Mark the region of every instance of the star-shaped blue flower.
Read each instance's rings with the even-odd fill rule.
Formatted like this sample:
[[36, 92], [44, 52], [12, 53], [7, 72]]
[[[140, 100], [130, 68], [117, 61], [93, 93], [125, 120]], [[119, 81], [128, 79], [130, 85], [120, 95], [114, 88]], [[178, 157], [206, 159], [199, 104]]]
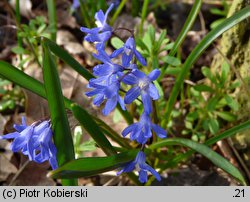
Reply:
[[133, 37], [129, 37], [125, 43], [124, 46], [116, 50], [112, 53], [110, 57], [113, 58], [117, 57], [118, 55], [122, 54], [122, 64], [124, 67], [128, 67], [133, 58], [134, 55], [140, 63], [144, 66], [148, 65], [147, 64], [146, 61], [143, 57], [136, 49], [135, 41]]
[[119, 94], [120, 84], [120, 83], [116, 77], [116, 75], [113, 75], [109, 77], [100, 77], [96, 79], [91, 79], [89, 83], [89, 87], [94, 89], [91, 91], [86, 93], [86, 95], [90, 97], [95, 96], [94, 101], [93, 99], [93, 104], [97, 106], [101, 106], [99, 105], [105, 101], [103, 100], [107, 100], [105, 106], [102, 111], [102, 112], [105, 116], [107, 115], [116, 107], [117, 103], [119, 103], [122, 109], [125, 110], [125, 105], [123, 100]]
[[152, 112], [152, 108], [151, 97], [154, 101], [155, 100], [159, 99], [159, 94], [157, 89], [153, 83], [152, 82], [157, 79], [160, 74], [160, 70], [156, 69], [151, 72], [148, 76], [144, 73], [140, 71], [135, 69], [130, 74], [126, 75], [122, 81], [126, 84], [130, 85], [134, 85], [133, 86], [126, 94], [124, 99], [125, 103], [125, 104], [129, 104], [133, 102], [137, 97], [141, 95], [143, 104], [144, 105], [144, 109], [148, 114]]
[[95, 15], [96, 22], [95, 20], [95, 22], [97, 26], [98, 27], [90, 29], [85, 27], [81, 27], [80, 30], [85, 33], [87, 33], [87, 34], [84, 39], [89, 42], [93, 42], [102, 43], [106, 42], [111, 36], [112, 34], [112, 27], [107, 24], [107, 19], [108, 15], [114, 6], [114, 4], [111, 4], [105, 14], [104, 14], [102, 10], [99, 10]]
[[159, 173], [146, 163], [146, 156], [144, 152], [143, 151], [139, 151], [134, 161], [131, 162], [126, 164], [123, 169], [118, 172], [117, 175], [120, 175], [121, 173], [125, 173], [133, 171], [136, 168], [140, 169], [139, 170], [139, 180], [141, 183], [145, 183], [148, 181], [148, 177], [147, 172], [149, 172], [153, 174], [158, 181], [162, 180], [159, 174]]
[[53, 134], [51, 129], [50, 122], [48, 121], [44, 121], [38, 124], [36, 123], [31, 124], [33, 125], [28, 126], [26, 123], [25, 117], [23, 117], [22, 120], [22, 124], [20, 125], [14, 124], [14, 126], [13, 126], [16, 130], [16, 132], [10, 133], [3, 136], [0, 136], [0, 139], [14, 139], [14, 140], [11, 145], [10, 148], [13, 152], [17, 152], [21, 150], [23, 154], [28, 156], [30, 161], [34, 161], [38, 163], [42, 163], [48, 160], [49, 160], [50, 163], [52, 167], [52, 169], [56, 169], [58, 166], [57, 160], [56, 159], [56, 155], [57, 151], [55, 146], [52, 141], [52, 134]]
[[166, 138], [167, 137], [167, 133], [164, 129], [157, 125], [151, 122], [150, 116], [146, 113], [144, 111], [140, 118], [140, 121], [131, 125], [124, 129], [122, 133], [123, 137], [128, 136], [126, 135], [130, 134], [130, 138], [131, 140], [135, 140], [139, 143], [141, 144], [145, 144], [146, 143], [148, 139], [152, 137], [152, 131], [154, 131], [158, 137], [162, 138]]

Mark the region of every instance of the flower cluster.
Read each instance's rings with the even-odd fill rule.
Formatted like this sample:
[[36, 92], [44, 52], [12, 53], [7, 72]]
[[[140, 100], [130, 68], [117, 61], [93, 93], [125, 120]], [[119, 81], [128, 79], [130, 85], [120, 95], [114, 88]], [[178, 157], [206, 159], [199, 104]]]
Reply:
[[9, 148], [14, 152], [21, 151], [25, 155], [27, 155], [30, 161], [33, 161], [38, 163], [42, 163], [48, 160], [50, 162], [52, 169], [56, 169], [58, 166], [56, 155], [57, 151], [55, 146], [52, 141], [52, 137], [53, 133], [52, 133], [50, 121], [44, 121], [37, 123], [33, 123], [32, 125], [28, 126], [26, 123], [25, 117], [22, 117], [22, 124], [20, 125], [14, 124], [14, 128], [17, 132], [10, 133], [0, 137], [0, 141], [2, 139], [14, 139]]
[[[159, 126], [151, 122], [152, 104], [152, 100], [156, 100], [159, 99], [159, 93], [153, 82], [160, 76], [160, 70], [155, 69], [147, 75], [138, 69], [136, 62], [137, 61], [143, 66], [147, 66], [147, 63], [145, 59], [136, 49], [136, 45], [133, 33], [126, 41], [122, 47], [116, 50], [109, 56], [105, 51], [105, 44], [111, 37], [114, 32], [111, 26], [107, 24], [107, 18], [114, 5], [112, 3], [105, 14], [104, 14], [102, 10], [98, 11], [95, 16], [97, 28], [89, 29], [85, 27], [81, 27], [82, 32], [86, 33], [85, 40], [92, 43], [94, 43], [98, 54], [92, 54], [95, 58], [102, 62], [93, 68], [93, 73], [96, 78], [90, 79], [88, 86], [91, 90], [85, 94], [90, 97], [94, 96], [93, 103], [94, 105], [99, 106], [106, 101], [105, 105], [102, 111], [104, 115], [108, 115], [116, 106], [118, 102], [122, 109], [125, 110], [125, 104], [130, 104], [136, 99], [141, 99], [144, 109], [139, 121], [127, 127], [122, 133], [124, 137], [130, 134], [130, 139], [136, 141], [144, 146], [152, 136], [152, 130], [159, 138], [165, 138], [167, 135], [166, 131]], [[152, 168], [146, 164], [146, 157], [142, 150], [137, 155], [136, 159], [125, 166], [118, 174], [125, 172], [130, 172], [139, 166], [139, 180], [144, 184], [147, 180], [147, 172], [151, 172], [155, 176], [157, 180], [160, 180], [160, 175]], [[119, 95], [121, 83], [132, 86], [125, 95], [124, 99]], [[113, 59], [118, 57], [121, 54], [121, 60], [120, 64], [113, 62]]]

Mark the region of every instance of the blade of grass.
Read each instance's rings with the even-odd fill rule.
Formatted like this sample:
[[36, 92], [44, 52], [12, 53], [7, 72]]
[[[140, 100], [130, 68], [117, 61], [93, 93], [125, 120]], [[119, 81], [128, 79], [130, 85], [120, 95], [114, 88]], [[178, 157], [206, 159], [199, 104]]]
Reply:
[[[44, 84], [46, 92], [46, 96], [48, 100], [48, 104], [51, 117], [52, 126], [54, 134], [54, 142], [56, 146], [57, 150], [57, 158], [59, 166], [64, 164], [69, 161], [73, 160], [75, 155], [74, 150], [70, 127], [68, 121], [66, 113], [64, 104], [64, 100], [62, 92], [58, 74], [57, 69], [52, 56], [48, 47], [43, 44], [44, 55], [43, 62], [44, 60], [43, 67], [43, 72]], [[76, 180], [62, 180], [63, 185], [77, 185]]]
[[91, 26], [90, 22], [89, 21], [90, 17], [88, 13], [88, 9], [86, 7], [86, 3], [87, 5], [86, 1], [85, 4], [83, 1], [79, 0], [80, 5], [80, 9], [82, 16], [84, 22], [87, 27], [90, 28]]
[[183, 65], [183, 66], [177, 78], [174, 86], [171, 92], [171, 94], [166, 107], [164, 116], [165, 118], [165, 122], [169, 122], [171, 112], [173, 108], [180, 90], [187, 75], [189, 71], [192, 66], [203, 52], [204, 51], [205, 51], [208, 46], [223, 33], [237, 24], [250, 16], [250, 6], [248, 6], [236, 13], [232, 16], [228, 18], [214, 29], [207, 34], [203, 39], [194, 49], [188, 57]]
[[[195, 0], [195, 1], [192, 8], [182, 29], [175, 42], [173, 47], [170, 51], [168, 55], [170, 56], [174, 56], [181, 45], [185, 39], [189, 30], [191, 29], [200, 11], [203, 0]], [[159, 76], [158, 81], [162, 81], [161, 80], [165, 74], [166, 70], [169, 65], [167, 64], [162, 68], [160, 78]]]
[[140, 24], [140, 28], [139, 32], [142, 37], [143, 31], [143, 25], [147, 14], [147, 10], [149, 2], [149, 0], [144, 0], [142, 10], [141, 20]]
[[238, 169], [231, 164], [231, 163], [221, 156], [215, 152], [207, 146], [202, 144], [200, 144], [191, 140], [186, 139], [182, 138], [170, 138], [153, 144], [149, 146], [149, 149], [156, 149], [170, 145], [180, 145], [188, 147], [197, 152], [201, 154], [207, 158], [212, 162], [218, 167], [222, 169], [226, 172], [228, 173], [235, 178], [244, 185], [246, 185], [245, 179], [244, 178]]
[[[16, 11], [15, 9], [16, 13], [16, 18], [17, 24], [21, 24], [21, 20], [20, 9], [20, 1], [18, 0], [16, 0]], [[18, 47], [21, 48], [22, 48], [22, 37], [18, 34], [20, 31], [21, 30], [17, 29], [17, 37]], [[22, 61], [22, 54], [20, 54], [19, 57], [20, 61]], [[23, 70], [23, 65], [20, 65], [21, 70]]]
[[49, 22], [49, 26], [52, 30], [51, 33], [51, 39], [54, 41], [56, 41], [57, 29], [57, 23], [56, 6], [56, 1], [54, 0], [48, 0], [45, 2], [47, 2], [48, 14]]

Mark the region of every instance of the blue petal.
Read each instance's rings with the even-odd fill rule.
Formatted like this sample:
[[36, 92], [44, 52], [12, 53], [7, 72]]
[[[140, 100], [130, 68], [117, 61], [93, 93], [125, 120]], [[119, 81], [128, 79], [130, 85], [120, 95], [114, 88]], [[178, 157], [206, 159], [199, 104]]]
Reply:
[[99, 10], [95, 15], [95, 19], [98, 21], [103, 25], [105, 22], [105, 18], [104, 14], [102, 10]]
[[3, 136], [0, 136], [0, 140], [3, 139], [11, 139], [16, 138], [21, 135], [19, 134], [21, 133], [15, 132], [11, 133], [10, 133]]
[[133, 74], [129, 74], [123, 77], [124, 78], [120, 77], [122, 78], [122, 82], [128, 85], [133, 85], [137, 83], [138, 83], [138, 81], [137, 76], [136, 78]]
[[116, 57], [122, 53], [124, 48], [122, 47], [118, 49], [113, 52], [110, 56], [111, 58], [115, 58]]
[[122, 54], [122, 65], [126, 67], [130, 66], [130, 63], [133, 57], [133, 53], [132, 52], [128, 55], [125, 53]]
[[142, 79], [146, 77], [146, 74], [142, 72], [139, 70], [135, 69], [135, 70], [131, 72], [138, 78]]
[[124, 100], [125, 103], [128, 104], [132, 103], [140, 94], [140, 92], [141, 92], [139, 87], [138, 86], [131, 88], [126, 94]]
[[103, 115], [107, 116], [116, 106], [117, 104], [117, 96], [115, 96], [112, 98], [107, 100], [106, 104], [103, 110], [102, 109]]
[[100, 54], [93, 54], [94, 57], [98, 60], [99, 60], [104, 63], [111, 63], [111, 60], [107, 53], [104, 51], [100, 50], [99, 53]]
[[152, 112], [152, 105], [150, 96], [145, 92], [143, 91], [141, 95], [144, 108], [145, 112], [149, 114], [150, 113]]
[[86, 92], [85, 95], [89, 97], [91, 97], [102, 92], [102, 89], [95, 89], [92, 91]]
[[58, 167], [57, 159], [53, 157], [49, 159], [50, 164], [53, 170], [57, 169]]
[[159, 126], [155, 124], [152, 124], [151, 126], [152, 128], [155, 132], [158, 137], [162, 138], [166, 138], [167, 137], [167, 133], [164, 129]]
[[113, 8], [114, 6], [114, 4], [112, 3], [107, 10], [105, 14], [105, 22], [106, 20], [108, 15]]
[[158, 97], [160, 97], [157, 89], [154, 84], [150, 83], [149, 86], [149, 90], [148, 88], [149, 94], [153, 100], [156, 100], [160, 98]]
[[126, 164], [123, 169], [118, 172], [117, 171], [117, 175], [119, 175], [124, 172], [126, 173], [129, 172], [133, 171], [135, 168], [136, 163], [133, 161], [131, 162]]
[[147, 62], [146, 61], [144, 57], [143, 59], [143, 56], [136, 50], [134, 50], [135, 55], [137, 59], [143, 66], [147, 66]]
[[110, 40], [108, 39], [112, 36], [112, 32], [111, 31], [108, 31], [104, 32], [98, 35], [99, 39], [99, 40], [96, 41], [100, 42], [106, 42], [108, 40]]
[[143, 170], [151, 172], [159, 182], [161, 180], [161, 178], [158, 172], [152, 168], [152, 167], [145, 163], [142, 165], [140, 165], [140, 168]]
[[96, 76], [106, 76], [112, 73], [112, 67], [108, 66], [110, 65], [103, 64], [99, 64], [101, 65], [96, 65], [93, 70], [93, 74]]
[[33, 127], [29, 126], [26, 129], [21, 132], [21, 135], [14, 139], [14, 140], [11, 145], [11, 150], [14, 152], [16, 152], [22, 149], [25, 145], [26, 143], [27, 145], [27, 140], [29, 139], [33, 132]]
[[101, 106], [100, 105], [104, 100], [104, 95], [103, 94], [100, 94], [96, 95], [96, 96], [93, 101], [93, 104], [97, 106]]
[[148, 74], [148, 78], [152, 81], [156, 80], [160, 75], [160, 70], [156, 69], [155, 69]]
[[85, 33], [92, 34], [97, 34], [99, 32], [100, 28], [94, 28], [90, 29], [85, 27], [81, 27], [80, 30]]
[[146, 183], [148, 180], [147, 172], [143, 170], [140, 170], [139, 173], [139, 181], [142, 183]]
[[122, 132], [122, 136], [125, 137], [126, 136], [134, 130], [136, 129], [137, 125], [138, 124], [132, 124], [130, 125], [123, 130]]
[[124, 101], [121, 96], [118, 96], [118, 101], [123, 111], [124, 110], [125, 112], [126, 109]]

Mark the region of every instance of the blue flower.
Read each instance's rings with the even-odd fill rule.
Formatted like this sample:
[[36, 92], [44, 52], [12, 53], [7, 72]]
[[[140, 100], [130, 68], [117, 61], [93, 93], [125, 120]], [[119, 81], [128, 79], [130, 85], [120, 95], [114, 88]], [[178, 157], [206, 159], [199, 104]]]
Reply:
[[106, 23], [109, 12], [111, 11], [114, 6], [112, 3], [104, 15], [103, 10], [99, 10], [95, 15], [96, 22], [95, 20], [95, 22], [97, 26], [96, 28], [88, 29], [90, 28], [82, 27], [80, 29], [81, 31], [87, 33], [87, 34], [84, 39], [89, 42], [94, 42], [103, 43], [105, 42], [111, 37], [112, 33], [112, 27], [110, 26]]
[[107, 115], [116, 107], [117, 103], [119, 103], [122, 109], [125, 110], [125, 105], [123, 100], [119, 94], [120, 84], [119, 80], [116, 77], [116, 75], [111, 75], [113, 76], [108, 76], [100, 77], [96, 79], [91, 79], [88, 87], [93, 88], [93, 90], [85, 94], [90, 97], [95, 96], [93, 103], [94, 105], [99, 106], [105, 101], [103, 100], [107, 100], [105, 106], [102, 111], [102, 112], [105, 116]]
[[57, 151], [55, 146], [52, 141], [52, 134], [53, 134], [51, 129], [50, 122], [48, 121], [44, 121], [38, 124], [36, 123], [31, 124], [33, 125], [28, 126], [24, 117], [22, 119], [22, 124], [20, 125], [14, 124], [14, 126], [13, 126], [16, 130], [16, 132], [10, 133], [3, 136], [0, 136], [0, 139], [14, 139], [14, 140], [11, 145], [10, 148], [13, 152], [17, 152], [21, 150], [23, 154], [28, 156], [30, 161], [34, 161], [38, 163], [42, 163], [48, 160], [49, 160], [50, 163], [52, 167], [52, 169], [56, 169], [58, 166], [57, 160], [56, 159], [56, 155]]
[[126, 67], [130, 65], [129, 64], [132, 60], [134, 55], [140, 63], [144, 66], [148, 65], [147, 64], [146, 61], [142, 56], [136, 49], [135, 41], [133, 37], [129, 37], [125, 43], [124, 46], [116, 50], [112, 53], [110, 57], [113, 58], [117, 57], [118, 55], [122, 54], [122, 65]]
[[129, 104], [133, 102], [137, 97], [141, 95], [145, 111], [149, 114], [152, 110], [152, 106], [151, 99], [156, 100], [160, 97], [158, 91], [152, 82], [153, 81], [157, 79], [160, 74], [160, 70], [156, 69], [155, 69], [147, 76], [146, 74], [138, 70], [133, 70], [131, 74], [126, 75], [122, 81], [126, 84], [130, 85], [134, 85], [133, 86], [126, 94], [124, 99], [125, 103], [125, 104]]
[[93, 69], [93, 73], [94, 75], [99, 77], [104, 76], [109, 76], [113, 74], [115, 74], [119, 72], [122, 72], [124, 69], [121, 65], [115, 64], [111, 61], [111, 59], [105, 51], [105, 50], [97, 46], [98, 54], [93, 54], [94, 57], [104, 63], [105, 64], [100, 64], [95, 66]]
[[73, 3], [71, 7], [72, 10], [76, 10], [80, 5], [80, 4], [79, 0], [73, 0]]
[[146, 113], [144, 111], [140, 118], [140, 121], [129, 126], [123, 130], [122, 135], [124, 137], [130, 134], [130, 138], [131, 140], [135, 140], [139, 143], [141, 144], [145, 144], [146, 143], [148, 139], [152, 137], [152, 129], [156, 134], [157, 136], [161, 138], [165, 138], [167, 137], [167, 133], [164, 129], [157, 125], [151, 122], [150, 116]]
[[146, 156], [144, 152], [143, 151], [139, 151], [134, 161], [131, 162], [126, 164], [123, 169], [118, 172], [117, 175], [120, 175], [121, 173], [125, 173], [133, 171], [135, 168], [139, 168], [139, 181], [142, 183], [146, 183], [148, 180], [147, 172], [151, 172], [159, 182], [161, 179], [159, 173], [146, 163]]

